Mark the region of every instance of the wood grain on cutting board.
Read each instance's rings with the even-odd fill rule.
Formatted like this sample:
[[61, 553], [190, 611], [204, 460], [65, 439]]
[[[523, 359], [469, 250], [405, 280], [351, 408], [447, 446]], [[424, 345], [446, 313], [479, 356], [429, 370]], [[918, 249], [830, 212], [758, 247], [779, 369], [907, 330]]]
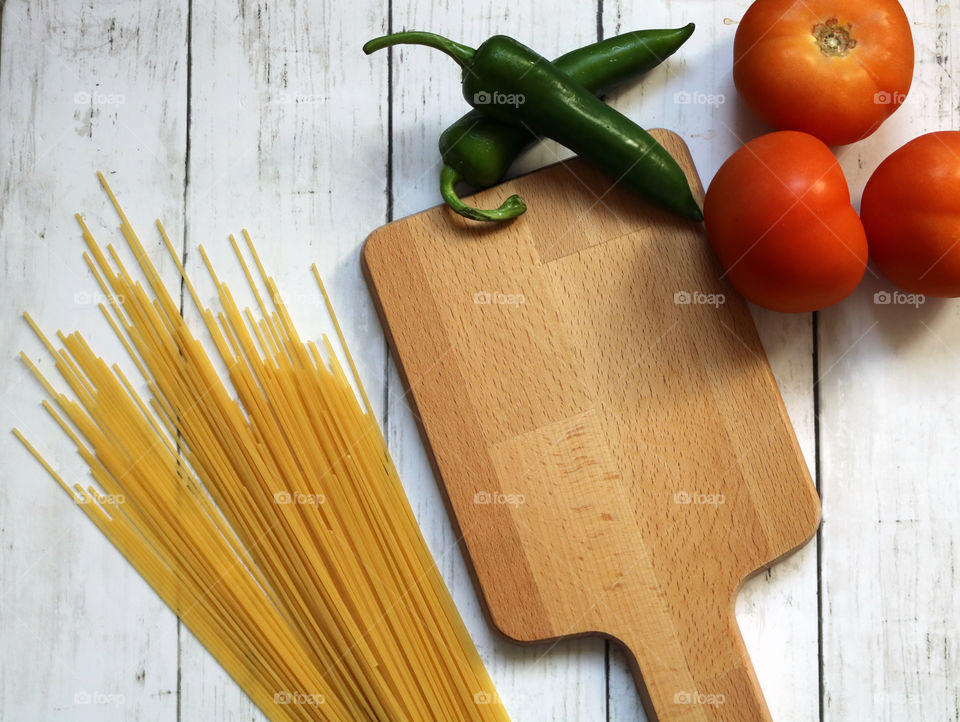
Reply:
[[[363, 250], [366, 272], [492, 621], [506, 635], [522, 643], [597, 632], [620, 639], [637, 660], [653, 709], [660, 718], [756, 719], [767, 714], [733, 617], [733, 598], [744, 578], [799, 546], [813, 534], [819, 519], [819, 503], [749, 313], [720, 274], [699, 225], [676, 219], [621, 191], [578, 159], [512, 181], [475, 197], [476, 204], [495, 205], [509, 193], [520, 192], [531, 210], [512, 224], [492, 226], [465, 221], [441, 207], [393, 223], [372, 234]], [[701, 198], [702, 192], [684, 143], [673, 134], [657, 130], [658, 137], [684, 165]]]

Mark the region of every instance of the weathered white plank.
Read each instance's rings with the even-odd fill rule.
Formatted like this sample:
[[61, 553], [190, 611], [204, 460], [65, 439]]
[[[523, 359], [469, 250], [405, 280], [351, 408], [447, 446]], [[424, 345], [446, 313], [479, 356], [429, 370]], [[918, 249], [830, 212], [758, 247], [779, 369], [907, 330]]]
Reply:
[[[24, 430], [69, 479], [88, 484], [89, 476], [63, 434], [38, 406], [43, 391], [14, 358], [21, 347], [50, 374], [54, 368], [18, 314], [28, 309], [46, 331], [84, 329], [96, 350], [117, 359], [123, 354], [95, 305], [100, 292], [82, 260], [83, 243], [72, 213], [81, 210], [100, 237], [116, 241], [118, 222], [96, 180], [94, 170], [116, 171], [112, 178], [135, 222], [147, 227], [158, 212], [180, 224], [185, 136], [185, 3], [104, 2], [95, 4], [8, 1], [3, 8], [0, 65], [0, 229], [5, 310], [0, 317], [0, 455], [5, 460], [0, 496], [0, 580], [0, 720], [96, 720], [175, 719], [177, 676], [176, 620], [141, 579], [8, 432], [14, 424]], [[162, 272], [172, 280], [176, 271], [167, 263]]]
[[[678, 27], [695, 21], [697, 28], [692, 38], [672, 57], [638, 83], [611, 95], [607, 101], [646, 127], [665, 127], [677, 131], [687, 142], [705, 187], [719, 166], [740, 144], [765, 130], [738, 104], [732, 78], [732, 45], [737, 21], [750, 3], [727, 0], [717, 3], [698, 0], [684, 3], [646, 4], [605, 1], [603, 18], [605, 36], [652, 27]], [[791, 558], [746, 583], [736, 603], [737, 619], [772, 714], [775, 720], [814, 720], [818, 718], [817, 564], [815, 544], [810, 544]], [[777, 314], [753, 307], [753, 314], [809, 468], [814, 471], [815, 457], [811, 317]], [[623, 654], [613, 648], [610, 669], [610, 720], [643, 720], [643, 711]]]
[[[384, 65], [367, 61], [360, 48], [364, 41], [380, 32], [386, 20], [379, 2], [321, 3], [304, 1], [287, 3], [249, 2], [194, 5], [191, 38], [191, 96], [189, 180], [187, 198], [187, 266], [198, 277], [206, 276], [196, 247], [203, 243], [222, 277], [243, 300], [250, 298], [226, 237], [247, 227], [257, 244], [265, 265], [275, 277], [299, 329], [309, 338], [329, 329], [322, 300], [308, 267], [315, 262], [325, 279], [371, 397], [380, 413], [384, 394], [385, 342], [360, 273], [359, 250], [367, 233], [383, 223], [386, 215], [387, 77]], [[194, 639], [183, 640], [183, 719], [258, 719], [262, 716]], [[212, 285], [202, 282], [204, 298], [213, 298]]]
[[[895, 288], [872, 272], [851, 299], [821, 315], [820, 331], [822, 489], [825, 507], [823, 533], [823, 584], [824, 718], [828, 720], [960, 720], [960, 593], [955, 572], [960, 563], [960, 497], [957, 493], [957, 469], [960, 464], [960, 419], [955, 402], [960, 395], [960, 308], [956, 301], [930, 301], [919, 307], [874, 304], [874, 293]], [[918, 0], [904, 4], [914, 29], [917, 63], [913, 88], [904, 106], [869, 139], [840, 153], [856, 199], [870, 174], [888, 153], [927, 130], [959, 128], [960, 100], [956, 79], [960, 14], [945, 1], [924, 3]]]
[[[605, 717], [604, 641], [596, 639], [576, 640], [552, 646], [521, 647], [497, 637], [484, 617], [448, 517], [396, 373], [391, 364], [389, 387], [389, 442], [424, 533], [510, 715], [517, 720], [597, 720]], [[393, 185], [394, 217], [401, 217], [440, 203], [438, 180], [440, 167], [436, 140], [443, 129], [468, 109], [460, 91], [460, 71], [450, 58], [423, 47], [402, 47], [393, 52]], [[497, 1], [465, 10], [460, 4], [425, 0], [407, 0], [393, 3], [392, 29], [421, 29], [434, 31], [473, 46], [498, 33], [514, 36], [550, 58], [596, 39], [596, 7], [592, 3], [551, 7], [543, 3]], [[538, 150], [520, 166], [530, 168], [557, 160], [556, 145]], [[369, 62], [386, 66], [386, 54], [381, 52]]]
[[[819, 719], [819, 697], [817, 545], [812, 541], [795, 554], [745, 584], [737, 600], [736, 616], [773, 718], [777, 720], [811, 721]], [[753, 315], [808, 466], [813, 475], [816, 463], [813, 380], [813, 332], [811, 315], [789, 316], [753, 307]]]

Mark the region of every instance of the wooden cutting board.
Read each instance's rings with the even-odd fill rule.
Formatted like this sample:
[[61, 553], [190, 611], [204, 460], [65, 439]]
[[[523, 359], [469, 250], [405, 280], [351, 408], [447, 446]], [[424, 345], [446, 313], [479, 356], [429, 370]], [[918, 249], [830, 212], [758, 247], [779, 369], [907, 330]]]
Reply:
[[[363, 250], [365, 273], [492, 623], [506, 636], [524, 644], [578, 635], [605, 635], [620, 641], [636, 661], [636, 678], [651, 720], [754, 720], [770, 718], [734, 617], [734, 598], [744, 580], [809, 540], [819, 523], [819, 501], [746, 304], [724, 280], [701, 225], [673, 217], [621, 190], [576, 158], [508, 182], [472, 197], [473, 204], [490, 208], [515, 191], [527, 201], [529, 212], [508, 225], [468, 222], [441, 206], [392, 223], [371, 234]], [[672, 132], [653, 132], [686, 170], [699, 201], [704, 194], [685, 143]]]

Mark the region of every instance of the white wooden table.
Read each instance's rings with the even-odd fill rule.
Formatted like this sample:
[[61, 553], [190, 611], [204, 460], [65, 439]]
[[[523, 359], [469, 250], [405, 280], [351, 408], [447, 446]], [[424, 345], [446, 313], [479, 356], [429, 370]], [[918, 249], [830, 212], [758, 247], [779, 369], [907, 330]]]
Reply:
[[[676, 56], [637, 86], [608, 100], [648, 127], [671, 127], [687, 140], [705, 183], [739, 143], [765, 131], [737, 101], [730, 73], [734, 32], [748, 0], [568, 3], [557, 0], [497, 0], [473, 5], [422, 0], [266, 3], [6, 0], [0, 42], [0, 242], [2, 249], [0, 453], [0, 720], [262, 720], [262, 715], [6, 430], [17, 424], [40, 442], [58, 466], [82, 481], [82, 467], [38, 405], [42, 393], [14, 358], [22, 347], [36, 360], [44, 355], [18, 314], [27, 309], [49, 330], [82, 328], [105, 355], [120, 356], [97, 312], [95, 286], [82, 263], [80, 234], [71, 214], [81, 210], [105, 240], [117, 225], [93, 174], [104, 169], [144, 238], [159, 252], [152, 219], [162, 218], [194, 271], [199, 271], [197, 245], [203, 242], [236, 286], [225, 235], [249, 228], [305, 331], [318, 333], [322, 314], [307, 268], [316, 261], [330, 287], [423, 531], [514, 720], [627, 721], [644, 717], [623, 654], [602, 640], [581, 640], [544, 648], [521, 648], [495, 637], [484, 620], [360, 273], [358, 255], [362, 240], [379, 224], [438, 204], [436, 136], [463, 111], [455, 65], [437, 52], [408, 47], [366, 58], [359, 46], [389, 28], [430, 29], [474, 45], [495, 32], [513, 35], [550, 56], [624, 30], [698, 23], [696, 34]], [[918, 309], [875, 304], [873, 294], [889, 286], [869, 271], [860, 289], [842, 304], [812, 317], [753, 311], [823, 504], [823, 526], [816, 542], [745, 587], [736, 614], [775, 720], [960, 720], [960, 483], [960, 302], [929, 302]], [[903, 108], [867, 141], [838, 151], [855, 199], [884, 155], [923, 131], [959, 127], [960, 11], [945, 0], [907, 1], [918, 53], [914, 88]], [[523, 160], [520, 171], [566, 154], [550, 143]], [[680, 91], [721, 94], [715, 105], [677, 104]]]

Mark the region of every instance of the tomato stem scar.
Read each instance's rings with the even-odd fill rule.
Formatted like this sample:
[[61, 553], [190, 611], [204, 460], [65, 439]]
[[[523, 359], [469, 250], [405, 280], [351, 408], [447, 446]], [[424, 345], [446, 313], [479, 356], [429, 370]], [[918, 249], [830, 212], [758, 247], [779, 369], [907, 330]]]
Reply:
[[852, 24], [841, 25], [835, 16], [813, 27], [812, 33], [821, 51], [824, 55], [836, 57], [845, 57], [856, 46], [857, 42], [851, 35]]

